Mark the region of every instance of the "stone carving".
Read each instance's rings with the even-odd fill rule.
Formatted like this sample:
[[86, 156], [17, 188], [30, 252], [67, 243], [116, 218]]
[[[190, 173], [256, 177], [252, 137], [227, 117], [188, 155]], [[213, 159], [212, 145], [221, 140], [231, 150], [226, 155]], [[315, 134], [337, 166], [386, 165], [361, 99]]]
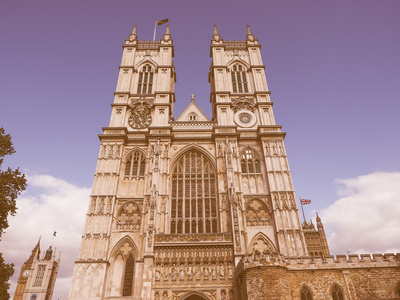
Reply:
[[261, 200], [256, 199], [249, 201], [249, 202], [246, 208], [246, 222], [247, 226], [263, 226], [270, 225], [270, 216], [269, 211], [265, 203], [264, 204]]
[[151, 115], [151, 111], [153, 104], [153, 99], [148, 99], [145, 97], [141, 97], [137, 99], [133, 99], [130, 104], [131, 111], [131, 115], [128, 120], [128, 123], [132, 128], [137, 129], [142, 129], [148, 127], [151, 123], [152, 120]]
[[138, 230], [140, 229], [141, 219], [141, 214], [139, 208], [137, 204], [130, 201], [123, 205], [118, 214], [116, 220], [117, 218], [116, 225], [117, 229], [129, 229]]
[[240, 110], [248, 110], [252, 112], [256, 111], [255, 110], [255, 102], [254, 98], [247, 98], [243, 96], [241, 96], [237, 98], [232, 98], [232, 109], [233, 109], [235, 113]]

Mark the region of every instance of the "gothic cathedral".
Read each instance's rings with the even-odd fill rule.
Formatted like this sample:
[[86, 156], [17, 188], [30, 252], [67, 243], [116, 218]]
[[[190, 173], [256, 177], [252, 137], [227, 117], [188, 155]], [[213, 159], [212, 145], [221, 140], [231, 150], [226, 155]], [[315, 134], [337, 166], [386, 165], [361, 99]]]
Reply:
[[[343, 271], [355, 265], [348, 263], [347, 259], [330, 257], [325, 235], [323, 258], [315, 248], [316, 257], [309, 253], [299, 213], [284, 144], [285, 133], [276, 125], [259, 44], [248, 26], [245, 41], [223, 41], [215, 26], [210, 48], [211, 64], [209, 78], [211, 91], [212, 119], [208, 118], [197, 105], [193, 95], [190, 104], [175, 121], [174, 113], [176, 73], [173, 62], [174, 48], [169, 26], [160, 41], [138, 41], [135, 26], [124, 45], [118, 81], [109, 125], [99, 136], [101, 143], [88, 212], [78, 258], [76, 262], [69, 296], [69, 300], [104, 299], [186, 299], [219, 299], [314, 299], [319, 292], [320, 299], [347, 299], [357, 292], [357, 285], [348, 284]], [[391, 277], [398, 269], [400, 257], [388, 254], [388, 259], [384, 256], [364, 259], [366, 267], [374, 258], [386, 263], [387, 277], [393, 286], [393, 296], [396, 283]], [[329, 273], [330, 283], [316, 283], [314, 278], [319, 270]], [[348, 271], [354, 282], [364, 280], [356, 271]]]

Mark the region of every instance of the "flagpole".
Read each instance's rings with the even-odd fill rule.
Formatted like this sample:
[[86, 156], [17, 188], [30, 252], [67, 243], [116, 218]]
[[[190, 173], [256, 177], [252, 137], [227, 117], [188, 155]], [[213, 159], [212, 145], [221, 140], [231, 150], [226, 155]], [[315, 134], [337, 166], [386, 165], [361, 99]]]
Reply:
[[304, 220], [305, 223], [306, 221], [305, 216], [303, 208], [303, 203], [302, 205], [301, 197], [299, 196], [301, 207]]
[[157, 22], [156, 20], [154, 29], [153, 42], [155, 41], [156, 32]]

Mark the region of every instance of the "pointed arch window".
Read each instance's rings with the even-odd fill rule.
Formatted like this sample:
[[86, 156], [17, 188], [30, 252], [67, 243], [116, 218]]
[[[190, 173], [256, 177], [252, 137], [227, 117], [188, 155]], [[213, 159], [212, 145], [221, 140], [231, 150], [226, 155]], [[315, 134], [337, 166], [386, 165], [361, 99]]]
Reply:
[[135, 262], [133, 256], [131, 255], [130, 254], [125, 263], [124, 279], [123, 283], [123, 287], [122, 296], [130, 296], [132, 295], [132, 291], [134, 274], [134, 266]]
[[198, 151], [193, 150], [186, 153], [180, 158], [175, 167], [172, 174], [172, 191], [171, 214], [171, 233], [209, 233], [218, 231], [218, 212], [216, 192], [216, 176], [210, 161], [203, 154]]
[[46, 265], [39, 265], [38, 268], [35, 280], [33, 286], [41, 286], [43, 281], [44, 276], [46, 267]]
[[306, 286], [303, 286], [300, 292], [300, 297], [301, 295], [300, 299], [303, 300], [313, 300], [312, 293], [311, 289]]
[[248, 148], [246, 149], [245, 149], [242, 155], [241, 162], [242, 175], [243, 174], [261, 174], [261, 170], [260, 161], [255, 155], [254, 151], [252, 149]]
[[342, 288], [336, 284], [335, 284], [332, 289], [331, 295], [333, 300], [344, 300], [344, 294]]
[[124, 177], [136, 177], [134, 178], [144, 177], [145, 169], [145, 161], [146, 159], [143, 153], [139, 151], [134, 151], [129, 157], [126, 162], [124, 175], [126, 176]]
[[139, 73], [138, 84], [137, 90], [137, 94], [151, 94], [152, 92], [153, 78], [154, 71], [150, 64], [146, 64]]
[[235, 64], [232, 68], [231, 74], [233, 91], [235, 93], [248, 93], [248, 87], [245, 68], [240, 64]]

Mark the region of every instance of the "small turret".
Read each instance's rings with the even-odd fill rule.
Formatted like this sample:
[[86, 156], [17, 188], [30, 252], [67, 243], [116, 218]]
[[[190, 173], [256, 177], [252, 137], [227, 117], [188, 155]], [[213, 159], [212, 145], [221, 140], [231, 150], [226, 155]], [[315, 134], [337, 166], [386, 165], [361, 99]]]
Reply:
[[214, 32], [212, 38], [211, 43], [214, 44], [222, 43], [223, 41], [223, 40], [219, 34], [218, 31], [216, 24], [214, 26]]
[[170, 30], [169, 24], [167, 24], [166, 30], [161, 40], [159, 41], [164, 42], [171, 42], [172, 44], [172, 40]]
[[137, 40], [137, 28], [136, 24], [135, 24], [131, 34], [129, 35], [128, 39], [125, 40], [127, 44], [128, 43], [132, 43]]
[[258, 39], [256, 39], [252, 33], [250, 28], [248, 24], [247, 26], [247, 32], [246, 41], [250, 43], [258, 43]]

